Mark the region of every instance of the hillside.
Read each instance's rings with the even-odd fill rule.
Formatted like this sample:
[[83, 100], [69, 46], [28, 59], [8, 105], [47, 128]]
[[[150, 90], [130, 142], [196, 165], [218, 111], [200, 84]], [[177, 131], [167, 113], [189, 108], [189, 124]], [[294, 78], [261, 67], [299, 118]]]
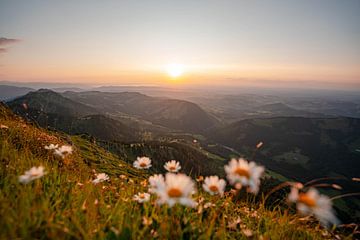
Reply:
[[[319, 176], [319, 173], [329, 174], [335, 172], [349, 177], [353, 177], [357, 175], [357, 169], [360, 169], [360, 153], [356, 150], [360, 148], [360, 119], [348, 118], [315, 118], [279, 117], [279, 118], [243, 120], [220, 129], [213, 133], [212, 138], [217, 141], [235, 149], [240, 152], [249, 153], [256, 144], [261, 141], [266, 143], [257, 156], [267, 165], [279, 171], [298, 178], [302, 178], [306, 177], [309, 179]], [[284, 165], [290, 168], [288, 172], [284, 172]], [[308, 171], [315, 168], [316, 172]]]
[[[219, 239], [245, 239], [250, 235], [255, 238], [272, 239], [332, 239], [336, 237], [351, 238], [351, 234], [347, 236], [321, 227], [312, 218], [301, 218], [287, 211], [283, 212], [278, 207], [268, 211], [261, 203], [252, 202], [251, 198], [234, 198], [231, 194], [224, 197], [210, 196], [200, 190], [196, 197], [199, 205], [194, 209], [177, 206], [171, 209], [165, 206], [154, 206], [154, 199], [141, 205], [131, 199], [135, 193], [146, 190], [146, 183], [142, 180], [149, 175], [145, 170], [137, 170], [117, 156], [83, 138], [61, 135], [31, 125], [11, 113], [9, 109], [0, 105], [0, 121], [2, 125], [0, 132], [0, 170], [1, 174], [0, 183], [0, 224], [0, 239], [34, 238], [81, 239], [147, 239], [151, 238], [170, 239], [207, 239], [211, 237]], [[18, 177], [31, 167], [40, 165], [45, 166], [46, 173], [43, 177], [25, 185], [18, 182]], [[73, 145], [74, 152], [63, 159], [55, 157], [49, 150], [43, 148], [50, 143]], [[95, 173], [103, 173], [110, 175], [110, 180], [96, 185], [91, 182]], [[214, 206], [205, 207], [205, 203], [210, 203]]]
[[89, 115], [98, 113], [97, 110], [88, 106], [72, 100], [65, 98], [58, 93], [47, 89], [39, 89], [41, 90], [31, 92], [8, 103], [8, 104], [12, 109], [15, 112], [22, 115], [26, 115], [26, 111], [38, 111], [43, 112], [49, 114], [59, 114], [73, 117], [77, 117]]
[[[253, 156], [253, 147], [261, 141], [265, 144], [256, 154], [256, 160], [260, 162], [273, 171], [279, 173], [288, 178], [303, 182], [309, 181], [317, 178], [328, 177], [337, 177], [346, 179], [348, 180], [339, 180], [339, 184], [343, 187], [343, 192], [355, 192], [360, 191], [360, 187], [358, 183], [350, 181], [351, 179], [358, 176], [360, 165], [360, 119], [348, 118], [317, 118], [279, 117], [281, 118], [259, 119], [252, 119], [239, 121], [224, 128], [219, 129], [212, 134], [211, 138], [216, 141], [236, 150], [241, 154], [248, 157]], [[341, 203], [344, 219], [352, 219], [357, 222], [360, 218], [360, 201], [354, 198], [348, 198]]]
[[48, 127], [71, 134], [88, 134], [103, 140], [112, 140], [133, 141], [137, 139], [139, 134], [137, 130], [109, 117], [99, 114], [97, 110], [83, 104], [76, 102], [64, 97], [61, 95], [50, 90], [40, 90], [35, 92], [32, 92], [22, 97], [16, 99], [8, 103], [9, 107], [16, 113], [22, 116], [26, 119], [32, 121], [41, 126], [46, 128]]
[[[278, 96], [259, 94], [242, 94], [234, 95], [225, 95], [195, 96], [189, 97], [189, 100], [198, 104], [206, 110], [225, 122], [232, 123], [240, 120], [254, 118], [288, 117], [306, 117], [317, 118], [329, 116], [331, 114], [324, 114], [316, 109], [310, 108], [312, 111], [305, 108], [299, 103], [298, 107], [296, 101], [292, 101], [291, 107], [287, 102], [287, 98]], [[297, 108], [301, 106], [301, 109]]]
[[141, 118], [162, 126], [187, 132], [192, 132], [201, 133], [214, 126], [218, 123], [216, 119], [207, 113], [197, 105], [191, 102], [181, 100], [151, 97], [135, 92], [123, 92], [119, 93], [99, 92], [93, 91], [91, 92], [67, 92], [63, 93], [64, 96], [92, 107], [104, 113], [113, 115], [120, 114], [128, 114], [128, 115]]

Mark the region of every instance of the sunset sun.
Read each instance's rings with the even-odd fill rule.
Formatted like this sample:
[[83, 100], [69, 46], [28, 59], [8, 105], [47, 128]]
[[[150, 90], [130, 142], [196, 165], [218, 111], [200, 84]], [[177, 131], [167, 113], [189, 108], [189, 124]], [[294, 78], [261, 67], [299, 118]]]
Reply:
[[173, 78], [176, 78], [180, 76], [184, 73], [184, 66], [182, 64], [178, 64], [172, 63], [174, 64], [169, 64], [166, 66], [166, 70], [167, 74]]

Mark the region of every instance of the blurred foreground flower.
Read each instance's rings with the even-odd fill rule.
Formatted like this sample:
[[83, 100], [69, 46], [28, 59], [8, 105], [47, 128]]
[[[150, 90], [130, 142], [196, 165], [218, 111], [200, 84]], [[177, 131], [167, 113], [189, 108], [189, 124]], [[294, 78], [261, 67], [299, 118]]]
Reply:
[[133, 166], [138, 169], [147, 169], [151, 167], [152, 166], [151, 163], [151, 159], [147, 157], [137, 157], [137, 159], [138, 160], [134, 161]]
[[196, 205], [195, 200], [191, 199], [191, 195], [195, 192], [195, 184], [191, 178], [183, 174], [179, 174], [167, 173], [165, 177], [165, 181], [163, 186], [159, 185], [157, 190], [155, 191], [159, 198], [157, 203], [162, 204], [167, 203], [171, 207], [178, 203], [186, 206], [195, 207]]
[[249, 162], [242, 158], [237, 159], [239, 160], [233, 159], [224, 168], [227, 175], [227, 179], [229, 180], [230, 184], [234, 185], [238, 188], [244, 187], [248, 187], [248, 191], [257, 194], [259, 188], [260, 182], [260, 178], [265, 170], [263, 166], [259, 166], [254, 162]]
[[206, 177], [204, 181], [203, 188], [206, 192], [210, 193], [211, 195], [218, 194], [221, 196], [223, 196], [226, 184], [225, 180], [221, 179], [220, 180], [218, 176], [209, 176], [211, 177]]
[[51, 144], [44, 147], [44, 148], [48, 150], [54, 150], [58, 148], [59, 147], [58, 144], [54, 145], [55, 144]]
[[165, 181], [163, 175], [159, 174], [155, 174], [155, 175], [149, 177], [149, 183], [150, 185], [149, 192], [154, 193], [156, 193], [159, 189], [163, 189], [165, 186]]
[[134, 200], [140, 203], [146, 202], [150, 200], [150, 194], [148, 193], [141, 193], [139, 192], [138, 194], [134, 195], [133, 200]]
[[40, 167], [32, 167], [30, 170], [26, 171], [24, 175], [19, 176], [19, 182], [25, 184], [26, 184], [36, 179], [40, 178], [46, 174], [46, 173], [43, 166], [38, 166]]
[[313, 215], [319, 220], [321, 224], [327, 227], [331, 224], [338, 224], [338, 220], [335, 215], [333, 209], [331, 200], [327, 196], [319, 194], [319, 193], [315, 188], [311, 188], [306, 192], [299, 192], [299, 188], [293, 187], [287, 199], [291, 202], [295, 202], [297, 206], [297, 210], [304, 215]]
[[164, 167], [168, 172], [177, 173], [181, 168], [180, 163], [175, 160], [171, 160], [171, 161], [166, 162], [164, 166]]
[[93, 180], [92, 183], [96, 184], [101, 182], [109, 180], [109, 176], [108, 175], [104, 173], [101, 173], [96, 175], [96, 179]]
[[67, 145], [64, 145], [56, 149], [54, 149], [54, 154], [62, 158], [64, 158], [68, 155], [73, 153], [72, 152], [73, 150], [71, 146]]

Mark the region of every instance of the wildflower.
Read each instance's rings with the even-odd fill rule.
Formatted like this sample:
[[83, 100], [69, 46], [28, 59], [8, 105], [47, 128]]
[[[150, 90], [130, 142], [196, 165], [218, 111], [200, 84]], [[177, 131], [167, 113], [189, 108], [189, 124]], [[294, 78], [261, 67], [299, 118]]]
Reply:
[[227, 174], [227, 177], [230, 183], [234, 185], [238, 184], [238, 187], [246, 186], [248, 187], [248, 191], [253, 193], [255, 194], [258, 192], [260, 183], [260, 178], [264, 171], [264, 167], [256, 165], [256, 163], [254, 162], [249, 162], [246, 160], [242, 158], [241, 158], [237, 160], [236, 159], [232, 159], [229, 163], [229, 164], [224, 167]]
[[253, 236], [253, 233], [251, 229], [246, 228], [242, 230], [242, 232], [246, 237], [250, 237]]
[[58, 148], [59, 147], [58, 144], [54, 145], [55, 144], [51, 144], [44, 147], [44, 148], [48, 150], [54, 150]]
[[196, 179], [197, 182], [201, 182], [204, 181], [204, 177], [200, 175], [200, 177], [199, 175]]
[[148, 193], [139, 193], [135, 195], [134, 194], [133, 200], [138, 202], [141, 203], [146, 202], [150, 200], [150, 194]]
[[96, 175], [96, 179], [93, 180], [92, 183], [96, 184], [101, 182], [109, 180], [109, 176], [108, 175], [104, 173], [101, 173]]
[[147, 226], [151, 225], [153, 221], [152, 220], [151, 218], [146, 218], [144, 215], [142, 219], [142, 224], [146, 226]]
[[30, 170], [26, 171], [24, 175], [19, 176], [19, 182], [25, 184], [26, 184], [36, 179], [40, 178], [46, 174], [46, 173], [43, 166], [38, 166], [40, 167], [32, 167]]
[[165, 169], [169, 172], [175, 173], [179, 171], [181, 168], [180, 163], [174, 160], [173, 160], [166, 162], [164, 166]]
[[203, 188], [206, 192], [210, 193], [211, 195], [218, 194], [221, 196], [224, 194], [224, 191], [226, 184], [225, 180], [221, 179], [220, 180], [218, 176], [209, 176], [211, 177], [206, 177], [204, 181]]
[[165, 182], [164, 186], [159, 188], [156, 192], [159, 197], [159, 204], [167, 203], [171, 208], [174, 204], [179, 203], [186, 206], [195, 207], [197, 203], [190, 198], [192, 194], [195, 190], [194, 185], [195, 185], [191, 178], [183, 174], [179, 174], [167, 173], [165, 177]]
[[237, 225], [241, 223], [241, 221], [240, 217], [237, 218], [233, 220], [234, 221], [229, 222], [227, 227], [230, 229], [236, 230], [237, 226]]
[[87, 207], [87, 203], [86, 200], [85, 200], [82, 205], [81, 209], [82, 211], [86, 211]]
[[65, 158], [68, 154], [71, 154], [73, 150], [71, 146], [67, 145], [64, 145], [54, 150], [54, 154], [60, 156], [61, 158]]
[[155, 174], [155, 175], [149, 177], [149, 183], [150, 185], [149, 192], [154, 193], [158, 190], [164, 188], [165, 186], [165, 181], [163, 175], [159, 174]]
[[137, 159], [138, 160], [134, 161], [133, 166], [138, 169], [147, 169], [151, 167], [152, 166], [151, 163], [151, 159], [147, 157], [137, 157]]
[[263, 146], [263, 142], [259, 142], [256, 146], [257, 149], [261, 148]]
[[127, 176], [123, 174], [118, 177], [121, 179], [127, 179]]
[[141, 186], [146, 187], [148, 183], [146, 179], [140, 182], [140, 184]]
[[119, 230], [112, 226], [111, 228], [110, 226], [110, 230], [117, 236], [119, 236], [120, 232]]
[[210, 208], [215, 206], [216, 205], [210, 202], [208, 202], [204, 204], [204, 207], [205, 209]]
[[322, 225], [327, 226], [332, 223], [333, 224], [337, 224], [338, 220], [335, 215], [332, 206], [332, 202], [327, 196], [319, 194], [319, 193], [315, 188], [311, 188], [306, 192], [299, 192], [299, 189], [293, 187], [288, 197], [289, 202], [296, 202], [297, 209], [301, 214], [306, 215], [313, 215], [319, 220]]

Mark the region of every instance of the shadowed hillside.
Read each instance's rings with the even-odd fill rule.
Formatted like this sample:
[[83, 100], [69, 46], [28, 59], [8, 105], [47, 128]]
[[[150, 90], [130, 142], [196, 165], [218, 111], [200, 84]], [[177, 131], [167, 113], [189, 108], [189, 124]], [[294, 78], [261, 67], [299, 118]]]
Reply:
[[114, 93], [98, 92], [92, 91], [94, 92], [82, 92], [78, 93], [74, 92], [65, 92], [63, 95], [75, 101], [77, 101], [97, 109], [99, 111], [113, 115], [120, 114], [127, 114], [132, 116], [139, 117], [157, 124], [170, 128], [191, 132], [203, 132], [210, 128], [214, 127], [218, 123], [216, 119], [207, 113], [197, 105], [191, 102], [181, 100], [161, 98], [150, 97], [139, 93], [131, 92]]

